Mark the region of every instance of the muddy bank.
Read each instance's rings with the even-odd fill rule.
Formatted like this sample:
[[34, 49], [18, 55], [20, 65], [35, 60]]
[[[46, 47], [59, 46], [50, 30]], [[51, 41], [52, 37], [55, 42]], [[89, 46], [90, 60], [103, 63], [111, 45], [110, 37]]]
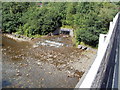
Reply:
[[[32, 40], [32, 44], [28, 42], [17, 42], [7, 37], [3, 37], [3, 49], [2, 47], [3, 56], [2, 54], [3, 60], [3, 86], [6, 87], [19, 88], [17, 87], [24, 88], [22, 87], [27, 88], [25, 87], [32, 88], [42, 88], [40, 87], [47, 88], [74, 88], [81, 77], [87, 68], [88, 67], [89, 67], [91, 62], [94, 60], [96, 53], [94, 50], [90, 50], [84, 51], [79, 49], [72, 46], [73, 44], [71, 38], [68, 37], [68, 38], [60, 36], [55, 36], [51, 37], [45, 37], [39, 38]], [[41, 45], [36, 48], [33, 48], [34, 43], [38, 42], [39, 41], [46, 41], [44, 40], [48, 40], [57, 42], [70, 45], [70, 47], [61, 47], [57, 48], [53, 46], [45, 46]]]

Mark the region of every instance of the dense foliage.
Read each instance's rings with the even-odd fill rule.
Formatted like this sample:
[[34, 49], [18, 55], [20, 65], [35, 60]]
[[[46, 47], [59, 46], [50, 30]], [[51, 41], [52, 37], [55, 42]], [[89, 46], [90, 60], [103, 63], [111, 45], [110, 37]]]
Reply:
[[2, 28], [3, 32], [11, 33], [14, 32], [25, 35], [30, 37], [31, 36], [38, 34], [39, 35], [45, 35], [55, 30], [60, 27], [64, 27], [69, 26], [74, 29], [74, 32], [77, 44], [78, 43], [83, 42], [86, 44], [93, 45], [91, 46], [96, 46], [98, 43], [99, 34], [101, 33], [105, 33], [108, 31], [109, 23], [115, 15], [119, 10], [120, 3], [119, 5], [119, 3], [101, 2], [76, 2], [72, 3], [68, 2], [55, 2], [57, 3], [51, 2], [44, 2], [41, 7], [39, 3], [18, 2], [4, 2], [2, 5], [2, 18], [3, 26]]
[[0, 30], [2, 27], [2, 4], [0, 0]]

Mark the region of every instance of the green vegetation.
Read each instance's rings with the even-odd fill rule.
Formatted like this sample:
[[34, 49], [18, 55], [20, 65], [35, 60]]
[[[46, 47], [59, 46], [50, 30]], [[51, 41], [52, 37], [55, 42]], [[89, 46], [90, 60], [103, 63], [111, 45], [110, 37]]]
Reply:
[[43, 6], [38, 6], [40, 5], [37, 1], [36, 3], [30, 2], [6, 2], [2, 3], [2, 31], [6, 33], [12, 33], [12, 32], [28, 36], [28, 37], [35, 36], [47, 35], [48, 33], [52, 32], [58, 28], [61, 27], [69, 27], [74, 29], [75, 39], [76, 39], [76, 43], [84, 42], [86, 44], [96, 47], [98, 43], [99, 34], [102, 33], [107, 33], [109, 27], [109, 23], [115, 15], [119, 10], [120, 4], [120, 2], [116, 3], [106, 2], [76, 2], [72, 3], [68, 2], [46, 2], [42, 3], [42, 5]]
[[0, 30], [2, 27], [2, 4], [0, 0]]

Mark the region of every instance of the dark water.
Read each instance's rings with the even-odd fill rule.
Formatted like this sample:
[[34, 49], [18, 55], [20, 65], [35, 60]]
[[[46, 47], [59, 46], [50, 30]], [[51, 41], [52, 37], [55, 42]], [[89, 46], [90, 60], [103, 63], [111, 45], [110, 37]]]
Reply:
[[8, 38], [4, 36], [3, 35], [2, 44], [3, 42], [2, 53], [2, 71], [3, 69], [2, 76], [2, 82], [3, 87], [22, 88], [42, 88], [40, 87], [47, 88], [62, 88], [60, 87], [67, 88], [74, 88], [78, 81], [78, 78], [76, 77], [68, 77], [68, 74], [72, 71], [69, 71], [65, 69], [61, 70], [57, 69], [57, 68], [55, 65], [42, 60], [42, 62], [40, 57], [38, 58], [34, 57], [34, 55], [36, 52], [37, 51], [33, 51], [32, 44], [31, 44], [27, 42], [18, 42], [14, 40]]

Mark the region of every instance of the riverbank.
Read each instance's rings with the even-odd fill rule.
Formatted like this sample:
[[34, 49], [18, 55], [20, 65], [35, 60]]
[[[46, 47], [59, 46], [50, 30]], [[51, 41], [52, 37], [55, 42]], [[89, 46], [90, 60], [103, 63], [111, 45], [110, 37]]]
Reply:
[[28, 41], [32, 40], [32, 38], [26, 37], [22, 35], [14, 34], [2, 34], [5, 36], [14, 40], [19, 41]]

